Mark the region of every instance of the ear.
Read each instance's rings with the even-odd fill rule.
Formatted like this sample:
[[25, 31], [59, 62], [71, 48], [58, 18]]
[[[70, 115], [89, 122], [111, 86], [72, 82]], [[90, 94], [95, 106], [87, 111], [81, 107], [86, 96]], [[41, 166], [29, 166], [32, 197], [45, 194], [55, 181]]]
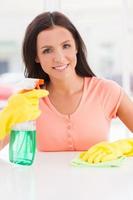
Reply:
[[75, 53], [77, 54], [78, 52], [78, 46], [76, 45]]
[[38, 57], [36, 57], [35, 60], [36, 63], [40, 63]]

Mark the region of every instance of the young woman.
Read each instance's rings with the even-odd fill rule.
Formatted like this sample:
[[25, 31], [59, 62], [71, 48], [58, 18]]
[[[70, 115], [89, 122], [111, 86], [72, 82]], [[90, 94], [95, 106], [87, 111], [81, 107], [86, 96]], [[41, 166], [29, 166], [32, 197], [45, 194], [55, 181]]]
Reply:
[[[86, 150], [93, 145], [104, 140], [104, 141], [108, 139], [109, 131], [112, 118], [119, 117], [128, 128], [133, 132], [133, 125], [132, 121], [133, 115], [133, 102], [128, 97], [121, 87], [116, 83], [114, 81], [97, 78], [89, 66], [86, 59], [86, 47], [78, 31], [72, 23], [64, 14], [57, 12], [46, 12], [37, 16], [28, 26], [25, 35], [23, 45], [23, 58], [25, 66], [25, 77], [44, 79], [45, 83], [40, 92], [48, 90], [50, 94], [46, 97], [42, 97], [47, 95], [45, 95], [34, 97], [39, 104], [41, 114], [36, 116], [37, 117], [37, 142], [38, 150], [43, 151], [79, 151]], [[20, 108], [24, 111], [23, 107], [27, 103], [24, 100]]]

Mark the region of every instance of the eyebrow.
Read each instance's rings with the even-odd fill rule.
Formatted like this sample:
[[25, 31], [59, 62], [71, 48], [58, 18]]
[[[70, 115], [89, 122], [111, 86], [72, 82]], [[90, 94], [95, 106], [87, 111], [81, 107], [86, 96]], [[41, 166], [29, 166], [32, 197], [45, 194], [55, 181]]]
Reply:
[[[50, 45], [44, 45], [46, 46], [42, 46], [41, 49], [54, 47]], [[67, 41], [63, 41], [61, 44], [61, 45], [65, 43], [70, 42], [70, 40], [65, 40]]]

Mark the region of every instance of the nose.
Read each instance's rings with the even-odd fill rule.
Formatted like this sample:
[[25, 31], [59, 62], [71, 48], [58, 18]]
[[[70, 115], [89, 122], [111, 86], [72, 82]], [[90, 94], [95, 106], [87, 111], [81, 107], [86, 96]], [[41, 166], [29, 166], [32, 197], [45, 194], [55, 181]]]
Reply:
[[64, 52], [63, 54], [62, 50], [57, 50], [54, 55], [54, 62], [59, 63], [63, 63], [63, 62], [65, 59]]

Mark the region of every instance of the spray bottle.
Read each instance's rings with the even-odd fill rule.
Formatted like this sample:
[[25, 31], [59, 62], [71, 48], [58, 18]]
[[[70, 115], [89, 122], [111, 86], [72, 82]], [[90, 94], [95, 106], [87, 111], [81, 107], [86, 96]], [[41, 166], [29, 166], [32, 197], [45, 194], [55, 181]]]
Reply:
[[[26, 122], [17, 124], [12, 128], [10, 136], [9, 147], [9, 160], [13, 163], [19, 164], [22, 165], [30, 165], [33, 163], [35, 155], [36, 147], [36, 122], [34, 121], [30, 121]], [[19, 90], [21, 88], [25, 92], [26, 92], [35, 88], [39, 88], [39, 84], [40, 85], [44, 84], [44, 80], [40, 79], [26, 78], [18, 85]]]

